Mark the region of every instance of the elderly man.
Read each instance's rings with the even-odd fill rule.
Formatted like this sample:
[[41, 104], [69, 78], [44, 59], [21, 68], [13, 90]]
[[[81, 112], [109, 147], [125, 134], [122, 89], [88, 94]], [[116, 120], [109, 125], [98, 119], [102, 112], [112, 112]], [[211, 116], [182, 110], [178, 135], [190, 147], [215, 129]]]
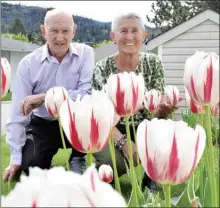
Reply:
[[[16, 78], [16, 84], [13, 90], [11, 115], [6, 125], [6, 141], [10, 148], [11, 157], [10, 162], [4, 173], [4, 181], [10, 180], [23, 170], [27, 175], [29, 167], [37, 166], [43, 169], [50, 168], [52, 158], [62, 146], [59, 129], [58, 121], [50, 116], [47, 111], [44, 104], [45, 92], [51, 88], [57, 86], [62, 86], [66, 88], [70, 97], [75, 101], [77, 94], [85, 95], [91, 93], [91, 81], [94, 65], [94, 50], [90, 47], [84, 44], [75, 44], [71, 43], [77, 28], [73, 21], [72, 15], [64, 11], [55, 9], [47, 12], [45, 18], [44, 25], [40, 25], [42, 34], [47, 41], [45, 45], [37, 49], [23, 58], [18, 66]], [[73, 149], [70, 158], [70, 166], [71, 170], [80, 173], [84, 172], [85, 166], [84, 154]], [[70, 144], [66, 141], [68, 146]]]

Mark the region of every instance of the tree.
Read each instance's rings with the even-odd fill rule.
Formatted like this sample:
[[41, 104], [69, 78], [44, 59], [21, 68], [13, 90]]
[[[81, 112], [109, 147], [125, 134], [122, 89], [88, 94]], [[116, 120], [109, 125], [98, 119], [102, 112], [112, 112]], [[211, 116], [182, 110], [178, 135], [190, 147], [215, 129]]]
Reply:
[[155, 4], [154, 2], [151, 7], [152, 7], [151, 11], [156, 15], [152, 18], [150, 18], [147, 14], [147, 20], [151, 23], [155, 24], [155, 27], [159, 29], [163, 32], [175, 26], [176, 26], [192, 17], [201, 12], [207, 9], [211, 9], [219, 13], [219, 0], [207, 1], [198, 0], [192, 1], [170, 0], [165, 1], [159, 0], [157, 0]]
[[9, 30], [10, 33], [16, 34], [20, 33], [25, 35], [26, 34], [24, 25], [23, 25], [22, 21], [18, 18], [16, 18], [13, 23]]
[[193, 14], [194, 15], [207, 9], [210, 9], [220, 14], [220, 1], [218, 0], [208, 0], [204, 1], [204, 0], [203, 1], [199, 0], [195, 0], [193, 1], [187, 1], [185, 2], [186, 4], [190, 9]]
[[6, 33], [2, 34], [4, 37], [11, 38], [15, 40], [17, 40], [25, 42], [30, 42], [28, 38], [29, 37], [25, 35], [20, 33], [15, 34], [9, 33]]

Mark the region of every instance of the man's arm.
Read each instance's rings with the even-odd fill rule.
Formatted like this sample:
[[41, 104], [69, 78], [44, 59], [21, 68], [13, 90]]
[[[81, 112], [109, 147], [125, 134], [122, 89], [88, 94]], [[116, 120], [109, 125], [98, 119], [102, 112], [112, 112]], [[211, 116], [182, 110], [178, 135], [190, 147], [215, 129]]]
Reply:
[[84, 57], [82, 67], [79, 72], [80, 76], [79, 75], [79, 80], [77, 88], [77, 90], [68, 90], [68, 93], [72, 100], [76, 100], [77, 96], [77, 94], [79, 94], [83, 96], [87, 94], [91, 94], [92, 84], [92, 76], [94, 68], [94, 50], [92, 47], [86, 46], [88, 47], [85, 47]]
[[14, 86], [12, 90], [12, 105], [10, 118], [8, 120], [6, 124], [6, 141], [9, 146], [11, 155], [10, 162], [10, 164], [15, 164], [20, 165], [21, 163], [22, 151], [22, 147], [24, 146], [26, 138], [25, 130], [25, 126], [29, 123], [29, 116], [25, 116], [21, 115], [20, 108], [20, 102], [28, 95], [32, 94], [32, 85], [30, 79], [29, 72], [28, 74], [29, 66], [28, 61], [23, 59], [20, 63], [19, 63], [16, 75], [16, 81]]

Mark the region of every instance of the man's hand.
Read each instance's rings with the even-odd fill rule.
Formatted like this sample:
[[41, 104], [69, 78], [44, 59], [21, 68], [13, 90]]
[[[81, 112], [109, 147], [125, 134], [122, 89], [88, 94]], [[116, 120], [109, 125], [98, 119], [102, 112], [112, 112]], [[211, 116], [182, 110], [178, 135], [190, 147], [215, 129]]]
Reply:
[[20, 174], [21, 170], [21, 169], [20, 165], [12, 164], [10, 165], [5, 169], [3, 177], [4, 181], [10, 181], [15, 178], [16, 178], [16, 176]]
[[46, 94], [44, 93], [41, 94], [31, 95], [25, 97], [24, 100], [21, 101], [20, 106], [20, 111], [23, 116], [27, 116], [30, 113], [36, 108], [40, 106], [44, 101], [45, 97]]
[[[131, 140], [132, 148], [133, 158], [134, 166], [137, 166], [137, 152], [135, 143], [132, 141]], [[128, 159], [129, 159], [128, 143], [127, 141], [126, 141], [123, 146], [122, 148], [122, 152], [124, 156]]]

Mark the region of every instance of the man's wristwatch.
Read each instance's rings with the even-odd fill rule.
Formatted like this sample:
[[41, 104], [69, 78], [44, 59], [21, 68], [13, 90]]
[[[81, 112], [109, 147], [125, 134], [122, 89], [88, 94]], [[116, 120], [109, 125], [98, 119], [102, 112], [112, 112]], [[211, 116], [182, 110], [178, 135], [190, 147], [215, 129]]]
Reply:
[[126, 134], [123, 134], [122, 136], [118, 141], [114, 142], [114, 144], [115, 148], [116, 148], [121, 151], [123, 147], [123, 146], [127, 140], [126, 138]]

